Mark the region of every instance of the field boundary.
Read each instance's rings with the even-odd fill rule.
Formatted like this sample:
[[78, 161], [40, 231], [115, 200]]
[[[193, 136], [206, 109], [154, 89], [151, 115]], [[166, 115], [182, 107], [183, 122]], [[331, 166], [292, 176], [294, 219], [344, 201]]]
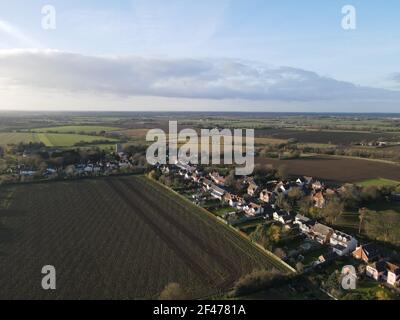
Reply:
[[[346, 159], [364, 160], [366, 161], [383, 163], [393, 165], [400, 166], [400, 163], [388, 160], [380, 159], [367, 158], [350, 156], [332, 155], [323, 155], [331, 158]], [[319, 156], [317, 155], [322, 156], [319, 154], [315, 154], [315, 155]]]
[[238, 230], [220, 219], [204, 208], [195, 205], [183, 196], [174, 190], [164, 185], [158, 181], [151, 178], [146, 175], [144, 177], [162, 187], [177, 196], [181, 199], [190, 204], [194, 206], [207, 215], [226, 228], [226, 229], [235, 234], [250, 244], [270, 260], [274, 260], [271, 262], [274, 267], [278, 266], [272, 262], [278, 263], [279, 265], [278, 270], [293, 273], [297, 273], [297, 271], [292, 267], [277, 256], [260, 245], [251, 240], [250, 237], [242, 233]]

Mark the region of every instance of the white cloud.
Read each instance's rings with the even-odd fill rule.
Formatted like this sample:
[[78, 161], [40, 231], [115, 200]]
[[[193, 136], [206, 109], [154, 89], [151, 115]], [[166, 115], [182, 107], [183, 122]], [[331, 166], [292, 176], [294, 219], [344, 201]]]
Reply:
[[380, 101], [384, 100], [399, 101], [400, 92], [364, 87], [322, 76], [310, 71], [288, 67], [272, 67], [264, 64], [228, 59], [161, 59], [130, 56], [108, 57], [88, 56], [51, 50], [1, 50], [0, 55], [0, 85], [3, 89], [7, 87], [57, 91], [61, 93], [79, 93], [92, 94], [96, 96], [104, 94], [126, 97], [138, 96], [218, 100], [227, 99], [237, 99], [255, 101], [361, 101]]

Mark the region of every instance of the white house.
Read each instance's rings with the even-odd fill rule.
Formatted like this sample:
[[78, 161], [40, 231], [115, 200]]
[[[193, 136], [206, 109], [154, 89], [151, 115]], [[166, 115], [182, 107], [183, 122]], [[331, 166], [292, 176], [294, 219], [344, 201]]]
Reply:
[[307, 234], [311, 231], [311, 227], [315, 224], [315, 220], [313, 220], [303, 215], [299, 214], [297, 214], [293, 223], [299, 226], [300, 231]]
[[350, 235], [344, 233], [337, 230], [334, 230], [331, 237], [330, 238], [330, 244], [333, 248], [333, 251], [339, 255], [339, 256], [343, 256], [349, 254], [354, 251], [357, 247], [358, 242], [355, 238]]
[[260, 205], [253, 203], [249, 203], [251, 204], [245, 205], [243, 209], [246, 214], [246, 215], [250, 216], [254, 216], [262, 214], [264, 211], [263, 207]]
[[387, 270], [387, 274], [386, 279], [387, 277], [387, 283], [395, 287], [400, 287], [400, 268], [398, 265], [388, 262], [387, 262], [386, 266]]
[[284, 210], [278, 210], [280, 211], [275, 211], [273, 214], [273, 220], [274, 220], [283, 224], [289, 224], [293, 222], [293, 218], [290, 214], [290, 213]]
[[211, 196], [217, 199], [222, 200], [223, 197], [225, 193], [225, 190], [215, 185], [211, 185], [210, 190], [211, 192]]

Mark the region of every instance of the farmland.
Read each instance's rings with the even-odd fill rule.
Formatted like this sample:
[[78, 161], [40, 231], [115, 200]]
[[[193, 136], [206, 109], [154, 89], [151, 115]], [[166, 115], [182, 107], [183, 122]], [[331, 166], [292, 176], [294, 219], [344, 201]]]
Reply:
[[107, 132], [120, 130], [120, 129], [116, 127], [104, 126], [82, 125], [77, 125], [73, 126], [63, 126], [55, 127], [39, 128], [30, 130], [33, 132], [52, 133], [79, 133], [84, 134], [95, 133], [97, 134], [103, 131]]
[[[15, 188], [9, 207], [0, 211], [2, 226], [0, 230], [0, 274], [0, 298], [53, 299], [128, 299], [155, 298], [169, 282], [177, 282], [183, 287], [188, 297], [195, 298], [226, 292], [238, 278], [258, 268], [286, 270], [279, 262], [267, 256], [228, 228], [217, 222], [205, 212], [159, 185], [143, 177], [127, 177], [27, 185], [22, 185]], [[47, 264], [55, 265], [57, 272], [57, 290], [51, 293], [40, 288], [41, 268]]]
[[298, 159], [283, 160], [263, 158], [257, 158], [255, 163], [271, 164], [277, 167], [281, 165], [286, 166], [289, 174], [297, 176], [312, 176], [327, 181], [343, 183], [344, 182], [358, 182], [366, 180], [383, 178], [393, 180], [400, 180], [400, 166], [398, 165], [376, 161], [359, 159], [337, 157], [319, 156], [312, 156]]
[[363, 132], [353, 131], [313, 130], [300, 130], [278, 129], [260, 129], [256, 131], [256, 136], [261, 137], [267, 136], [279, 139], [295, 139], [302, 143], [336, 144], [344, 144], [346, 145], [355, 142], [359, 142], [363, 140], [384, 139], [390, 141], [398, 141], [400, 137], [398, 133]]
[[38, 139], [37, 134], [33, 133], [29, 133], [11, 132], [3, 132], [5, 133], [0, 133], [0, 145], [14, 144], [34, 142], [40, 142], [39, 137]]
[[86, 135], [78, 134], [68, 134], [46, 133], [37, 133], [37, 136], [40, 142], [44, 143], [48, 147], [56, 146], [61, 147], [70, 147], [78, 143], [83, 142], [88, 143], [92, 143], [99, 140], [111, 142], [116, 141], [115, 139], [106, 138], [102, 137]]
[[88, 143], [92, 143], [99, 140], [111, 142], [114, 142], [118, 140], [109, 138], [79, 134], [38, 133], [33, 133], [13, 132], [8, 133], [0, 133], [0, 145], [4, 145], [13, 144], [15, 145], [20, 143], [41, 142], [48, 147], [58, 146], [56, 147], [69, 147], [73, 146], [77, 143], [82, 142]]

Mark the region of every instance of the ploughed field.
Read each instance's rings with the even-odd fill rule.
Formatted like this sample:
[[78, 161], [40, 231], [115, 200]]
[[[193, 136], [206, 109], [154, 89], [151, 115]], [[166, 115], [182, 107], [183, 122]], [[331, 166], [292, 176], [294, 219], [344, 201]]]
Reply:
[[295, 176], [310, 176], [332, 182], [344, 183], [347, 182], [358, 182], [366, 180], [383, 178], [393, 180], [400, 180], [400, 167], [399, 165], [370, 160], [324, 156], [311, 156], [298, 159], [283, 160], [263, 158], [260, 157], [256, 159], [256, 163], [265, 164], [273, 164], [275, 168], [281, 165], [286, 166], [288, 173]]
[[277, 129], [257, 129], [255, 133], [257, 137], [262, 137], [266, 136], [278, 139], [295, 139], [302, 143], [315, 143], [348, 145], [348, 144], [356, 142], [376, 140], [382, 139], [386, 141], [399, 141], [400, 137], [399, 133], [395, 132], [360, 132], [338, 131], [299, 130]]
[[[9, 208], [0, 210], [0, 299], [127, 299], [156, 298], [168, 283], [178, 282], [190, 298], [199, 298], [227, 291], [243, 275], [260, 268], [286, 270], [279, 262], [270, 258], [235, 233], [195, 206], [146, 177], [129, 177], [22, 185], [16, 187]], [[41, 287], [41, 270], [44, 265], [54, 265], [57, 273], [57, 290], [45, 292]]]

